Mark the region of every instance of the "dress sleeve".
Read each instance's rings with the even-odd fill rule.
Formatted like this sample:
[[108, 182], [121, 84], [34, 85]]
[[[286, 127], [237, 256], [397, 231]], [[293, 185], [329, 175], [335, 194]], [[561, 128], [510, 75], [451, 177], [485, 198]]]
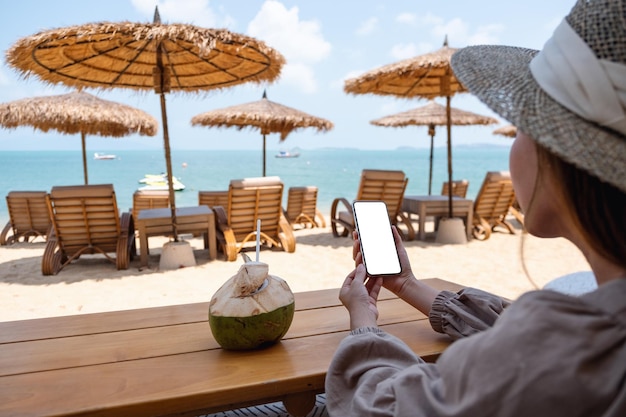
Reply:
[[[624, 372], [626, 360], [626, 329], [615, 317], [577, 298], [548, 291], [538, 291], [520, 297], [493, 325], [486, 330], [454, 342], [441, 354], [436, 363], [426, 363], [398, 338], [378, 328], [364, 328], [355, 330], [339, 344], [326, 376], [326, 395], [330, 417], [404, 416], [425, 417], [480, 417], [492, 416], [575, 417], [624, 416], [623, 403], [616, 404], [616, 396], [620, 391], [624, 399]], [[618, 411], [607, 415], [607, 409]]]
[[429, 317], [432, 328], [439, 333], [444, 333], [456, 340], [490, 328], [503, 311], [510, 305], [509, 301], [487, 292], [471, 288], [467, 288], [456, 293], [448, 291], [443, 291], [439, 293], [432, 305]]
[[[412, 369], [411, 393], [408, 397], [419, 403], [418, 392], [430, 393], [431, 389], [427, 387], [434, 380], [438, 380], [438, 372], [435, 365], [426, 363], [412, 352], [400, 339], [376, 328], [361, 328], [351, 332], [351, 335], [343, 340], [330, 366], [326, 380], [327, 406], [332, 416], [358, 416], [373, 415], [380, 416], [393, 415], [397, 404], [396, 394], [387, 390], [380, 391], [380, 384], [385, 384], [391, 380], [399, 380], [407, 369]], [[404, 414], [400, 412], [394, 415], [411, 415], [419, 416], [423, 414], [416, 414], [416, 410]], [[417, 384], [424, 384], [423, 389], [415, 389]]]

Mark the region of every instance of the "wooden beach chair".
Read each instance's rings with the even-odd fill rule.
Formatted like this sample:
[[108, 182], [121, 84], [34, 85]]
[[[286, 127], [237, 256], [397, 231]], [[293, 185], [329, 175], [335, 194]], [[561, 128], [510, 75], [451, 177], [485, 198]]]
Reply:
[[282, 213], [282, 196], [284, 186], [279, 177], [261, 177], [231, 180], [229, 185], [227, 206], [213, 206], [216, 217], [216, 227], [218, 243], [228, 261], [235, 261], [238, 253], [248, 247], [254, 248], [256, 243], [257, 219], [261, 220], [260, 242], [263, 246], [276, 247], [290, 253], [295, 251], [296, 243], [291, 226]]
[[42, 261], [42, 275], [55, 275], [71, 262], [84, 254], [100, 254], [116, 265], [118, 270], [127, 269], [136, 252], [133, 217], [130, 211], [119, 215], [115, 193], [112, 184], [97, 185], [61, 186], [53, 187], [46, 200], [52, 224], [52, 229], [45, 248]]
[[170, 207], [169, 196], [169, 192], [165, 191], [155, 190], [151, 191], [147, 190], [138, 190], [133, 193], [133, 211], [132, 209], [133, 219], [137, 219], [140, 211], [145, 209], [166, 208]]
[[228, 191], [226, 190], [224, 191], [198, 191], [198, 197], [199, 205], [205, 205], [212, 209], [213, 207], [218, 206], [227, 207], [228, 203]]
[[506, 219], [506, 218], [515, 200], [515, 195], [510, 175], [508, 171], [493, 171], [487, 172], [483, 182], [474, 203], [473, 226], [472, 235], [479, 240], [485, 240], [489, 238], [492, 231], [501, 226], [505, 228], [511, 234], [516, 233], [513, 227]]
[[[401, 212], [402, 204], [408, 180], [403, 171], [364, 169], [362, 172], [356, 200], [383, 200], [386, 204], [391, 224], [398, 226], [402, 223], [406, 229], [405, 231], [398, 227], [403, 239], [413, 240], [415, 235], [410, 219]], [[352, 205], [346, 198], [340, 197], [334, 200], [331, 207], [331, 222], [332, 232], [335, 237], [346, 237], [355, 229]]]
[[7, 194], [6, 199], [9, 216], [9, 220], [0, 234], [0, 245], [5, 245], [19, 242], [20, 238], [24, 242], [28, 242], [31, 238], [35, 239], [39, 237], [46, 239], [51, 223], [46, 203], [47, 191], [12, 191]]
[[304, 186], [300, 187], [289, 187], [288, 192], [287, 207], [284, 212], [285, 216], [292, 226], [298, 225], [303, 228], [326, 227], [325, 219], [321, 212], [317, 209], [317, 199], [318, 187], [314, 186]]
[[[452, 182], [452, 195], [457, 196], [462, 198], [466, 198], [467, 193], [469, 185], [469, 180], [457, 180]], [[449, 193], [449, 182], [443, 182], [442, 188], [441, 195], [447, 196]]]

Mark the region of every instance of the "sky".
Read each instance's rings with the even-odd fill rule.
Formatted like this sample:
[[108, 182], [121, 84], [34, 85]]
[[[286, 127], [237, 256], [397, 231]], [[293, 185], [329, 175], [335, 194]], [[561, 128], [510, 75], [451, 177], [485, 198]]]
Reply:
[[[283, 55], [286, 60], [279, 79], [271, 84], [246, 84], [205, 94], [174, 94], [166, 96], [171, 149], [202, 150], [261, 149], [262, 137], [258, 130], [191, 126], [191, 118], [199, 113], [259, 100], [265, 90], [269, 100], [330, 120], [335, 127], [325, 134], [307, 128], [293, 132], [281, 144], [278, 134], [267, 135], [267, 149], [272, 150], [284, 149], [349, 148], [390, 150], [402, 147], [426, 148], [430, 145], [427, 126], [412, 126], [401, 128], [380, 127], [369, 124], [371, 120], [426, 105], [426, 99], [408, 99], [371, 95], [354, 95], [343, 92], [344, 81], [372, 69], [439, 49], [447, 35], [449, 47], [456, 48], [479, 44], [498, 44], [540, 49], [573, 5], [575, 0], [537, 0], [515, 1], [487, 0], [393, 0], [222, 0], [118, 0], [96, 1], [74, 0], [43, 1], [37, 0], [12, 0], [0, 16], [0, 43], [3, 53], [20, 38], [45, 30], [80, 24], [107, 21], [151, 22], [157, 5], [163, 23], [185, 23], [208, 28], [223, 28], [260, 39]], [[80, 150], [80, 137], [50, 131], [45, 133], [25, 127], [16, 129], [0, 128], [0, 150]], [[508, 124], [468, 92], [452, 97], [452, 107], [497, 118], [501, 123], [491, 126], [461, 126], [452, 128], [453, 146], [481, 144], [508, 145], [511, 140], [493, 133], [493, 129]], [[73, 91], [67, 87], [46, 85], [33, 77], [25, 80], [3, 60], [0, 70], [0, 103], [29, 97], [63, 94]], [[87, 151], [159, 149], [163, 147], [161, 127], [155, 137], [133, 135], [117, 139], [92, 136], [87, 137]], [[86, 90], [101, 98], [140, 108], [161, 121], [159, 99], [156, 94], [117, 89], [112, 91]], [[435, 135], [435, 146], [445, 146], [445, 127], [439, 127]], [[444, 99], [435, 99], [438, 103], [445, 104]]]

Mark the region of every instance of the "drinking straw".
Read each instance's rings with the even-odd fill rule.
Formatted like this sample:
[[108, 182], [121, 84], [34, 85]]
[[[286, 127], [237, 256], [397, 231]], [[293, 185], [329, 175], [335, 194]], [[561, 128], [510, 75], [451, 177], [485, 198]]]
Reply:
[[260, 244], [260, 236], [261, 224], [261, 220], [259, 219], [257, 219], [257, 223], [256, 240], [256, 262], [259, 262]]

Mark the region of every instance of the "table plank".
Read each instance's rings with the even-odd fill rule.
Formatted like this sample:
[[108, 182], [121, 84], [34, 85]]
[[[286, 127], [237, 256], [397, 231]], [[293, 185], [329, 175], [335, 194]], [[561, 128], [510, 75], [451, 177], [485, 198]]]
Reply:
[[[335, 349], [348, 332], [345, 331], [283, 341], [265, 350], [245, 352], [230, 352], [218, 349], [193, 353], [60, 370], [25, 374], [0, 379], [0, 414], [16, 416], [63, 415], [122, 415], [147, 416], [198, 410], [212, 410], [232, 408], [244, 401], [248, 403], [264, 402], [281, 394], [323, 390], [325, 374]], [[435, 335], [426, 320], [382, 326], [389, 333], [401, 336], [412, 349], [419, 352], [441, 352], [450, 341], [444, 335]], [[223, 404], [216, 408], [212, 406], [216, 404]]]
[[[188, 323], [163, 327], [154, 327], [106, 333], [101, 333], [14, 343], [0, 345], [0, 376], [110, 363], [171, 355], [176, 355], [220, 348], [211, 332], [208, 320], [195, 323]], [[346, 309], [342, 305], [327, 308], [297, 311], [289, 330], [283, 339], [303, 338], [318, 334], [323, 334], [349, 330], [349, 317]], [[379, 301], [380, 325], [426, 319], [426, 317], [398, 298]]]
[[[208, 299], [207, 302], [107, 312], [14, 321], [0, 322], [0, 344], [43, 339], [110, 332], [187, 323], [202, 322], [208, 320]], [[296, 304], [296, 310], [300, 310], [341, 305], [338, 296], [338, 289], [325, 289], [313, 291], [294, 293]], [[422, 281], [441, 290], [459, 290], [459, 285], [436, 278], [422, 279]], [[380, 299], [394, 298], [393, 294], [383, 288]]]

